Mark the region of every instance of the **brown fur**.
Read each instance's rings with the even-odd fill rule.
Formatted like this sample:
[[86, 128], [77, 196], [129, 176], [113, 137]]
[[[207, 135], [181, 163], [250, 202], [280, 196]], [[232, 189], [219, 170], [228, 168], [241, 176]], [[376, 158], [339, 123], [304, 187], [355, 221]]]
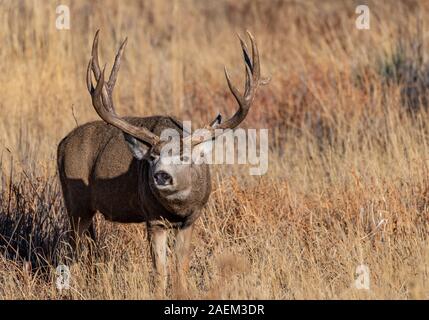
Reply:
[[[67, 135], [60, 143], [58, 147], [58, 168], [66, 207], [75, 233], [74, 237], [82, 236], [87, 230], [95, 241], [95, 235], [92, 223], [92, 219], [96, 212], [100, 212], [109, 221], [128, 223], [133, 222], [144, 222], [148, 223], [149, 239], [156, 238], [166, 232], [167, 227], [174, 227], [178, 229], [178, 238], [190, 242], [190, 236], [179, 235], [182, 230], [184, 234], [190, 234], [188, 230], [201, 213], [201, 209], [208, 200], [211, 188], [209, 165], [203, 164], [199, 165], [191, 164], [191, 179], [188, 183], [192, 185], [190, 196], [183, 200], [169, 200], [157, 191], [153, 186], [153, 180], [150, 174], [150, 164], [146, 159], [140, 160], [134, 158], [121, 130], [109, 125], [102, 121], [96, 121], [79, 126]], [[127, 121], [136, 126], [143, 126], [159, 136], [166, 127], [182, 131], [180, 123], [169, 117], [155, 116], [144, 118], [126, 118]], [[159, 243], [155, 241], [152, 253], [157, 271], [163, 278], [165, 274], [165, 258], [157, 256], [156, 252], [165, 247], [165, 243]], [[178, 241], [180, 254], [187, 254], [188, 243], [182, 244]], [[178, 263], [188, 259], [185, 257], [178, 257]]]

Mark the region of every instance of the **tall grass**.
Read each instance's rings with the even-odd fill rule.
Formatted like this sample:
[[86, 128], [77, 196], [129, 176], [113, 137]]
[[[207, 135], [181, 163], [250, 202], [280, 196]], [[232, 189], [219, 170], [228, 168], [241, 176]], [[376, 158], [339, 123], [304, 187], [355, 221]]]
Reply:
[[[82, 261], [72, 266], [71, 290], [60, 292], [55, 287], [55, 266], [65, 262], [65, 242], [69, 227], [56, 175], [55, 154], [57, 143], [75, 126], [97, 118], [85, 86], [85, 71], [95, 30], [101, 28], [101, 58], [110, 64], [121, 39], [127, 36], [129, 40], [114, 96], [119, 114], [126, 115], [172, 114], [199, 126], [220, 112], [228, 117], [236, 107], [223, 77], [223, 64], [228, 66], [236, 83], [244, 77], [236, 31], [242, 35], [247, 28], [256, 36], [261, 53], [262, 73], [272, 77], [270, 85], [260, 89], [245, 126], [270, 129], [269, 171], [262, 177], [249, 177], [247, 166], [214, 166], [212, 196], [197, 224], [189, 278], [190, 298], [365, 299], [371, 298], [404, 299], [429, 297], [428, 191], [427, 56], [425, 21], [429, 16], [427, 2], [412, 1], [390, 2], [369, 1], [371, 30], [355, 29], [355, 8], [358, 2], [326, 1], [196, 1], [70, 1], [71, 28], [68, 32], [55, 30], [55, 1], [4, 1], [0, 2], [0, 168], [0, 297], [29, 299], [66, 298], [82, 299], [153, 298], [150, 288], [150, 264], [144, 225], [110, 224], [98, 216], [96, 226], [99, 245], [92, 264]], [[370, 271], [370, 290], [357, 290], [354, 285], [356, 266], [366, 264]], [[170, 287], [168, 297], [178, 297]]]

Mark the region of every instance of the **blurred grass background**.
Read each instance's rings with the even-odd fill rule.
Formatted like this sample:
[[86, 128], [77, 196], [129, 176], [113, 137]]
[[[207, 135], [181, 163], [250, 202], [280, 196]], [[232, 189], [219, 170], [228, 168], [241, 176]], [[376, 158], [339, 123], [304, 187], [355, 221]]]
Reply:
[[[370, 30], [358, 30], [355, 26], [357, 1], [220, 0], [215, 2], [194, 0], [172, 1], [77, 1], [62, 2], [70, 7], [71, 29], [60, 31], [55, 28], [57, 1], [18, 1], [0, 0], [0, 249], [0, 298], [151, 298], [145, 226], [109, 224], [98, 218], [97, 224], [100, 246], [95, 271], [83, 262], [72, 267], [72, 290], [61, 293], [55, 288], [55, 266], [62, 258], [60, 246], [68, 227], [56, 174], [55, 155], [58, 142], [75, 126], [97, 118], [85, 86], [85, 72], [95, 31], [101, 28], [100, 57], [110, 67], [119, 44], [125, 36], [129, 39], [114, 96], [119, 115], [171, 114], [198, 125], [208, 121], [220, 111], [224, 116], [232, 115], [236, 107], [224, 79], [223, 66], [227, 65], [235, 83], [242, 83], [244, 76], [239, 44], [235, 33], [243, 34], [247, 28], [255, 35], [260, 49], [262, 73], [272, 78], [270, 85], [260, 89], [244, 127], [270, 129], [270, 158], [268, 174], [261, 177], [250, 177], [246, 166], [215, 167], [213, 177], [214, 192], [197, 226], [189, 280], [192, 298], [272, 298], [276, 299], [429, 298], [428, 265], [428, 108], [427, 91], [429, 79], [427, 32], [429, 1], [364, 1], [370, 8]], [[354, 288], [355, 269], [361, 263], [370, 267], [371, 291]]]

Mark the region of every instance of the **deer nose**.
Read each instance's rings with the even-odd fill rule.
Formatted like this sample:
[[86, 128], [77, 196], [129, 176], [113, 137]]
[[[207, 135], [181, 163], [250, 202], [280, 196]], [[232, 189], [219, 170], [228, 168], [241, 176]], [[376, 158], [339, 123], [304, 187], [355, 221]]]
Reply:
[[159, 171], [154, 174], [154, 178], [156, 185], [161, 186], [173, 185], [173, 179], [171, 175], [164, 171]]

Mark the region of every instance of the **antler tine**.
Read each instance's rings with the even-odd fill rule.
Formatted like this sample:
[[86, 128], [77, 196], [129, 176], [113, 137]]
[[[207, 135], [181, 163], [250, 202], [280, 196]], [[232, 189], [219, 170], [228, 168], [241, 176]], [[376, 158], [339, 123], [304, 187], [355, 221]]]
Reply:
[[91, 56], [91, 60], [90, 58], [87, 69], [87, 74], [86, 78], [87, 88], [91, 95], [94, 89], [92, 81], [91, 73], [92, 63], [93, 63], [92, 60], [93, 60]]
[[93, 104], [96, 111], [99, 116], [103, 119], [108, 119], [112, 122], [111, 116], [108, 111], [107, 111], [103, 102], [102, 92], [104, 84], [104, 80], [105, 66], [104, 66], [102, 71], [100, 71], [100, 74], [97, 81], [95, 89], [93, 90], [92, 97]]
[[101, 91], [101, 100], [103, 104], [103, 106], [108, 112], [117, 117], [116, 112], [112, 98], [112, 90], [107, 89], [107, 84], [105, 84], [104, 80], [106, 64], [105, 64], [103, 68], [102, 74], [103, 78], [103, 85]]
[[254, 36], [247, 29], [248, 38], [249, 36], [252, 46], [252, 56], [254, 72], [255, 77], [258, 79], [259, 85], [266, 85], [270, 82], [271, 78], [267, 77], [261, 78], [260, 73], [260, 61], [258, 49]]
[[116, 55], [115, 59], [114, 64], [111, 71], [107, 85], [109, 89], [109, 90], [113, 90], [117, 77], [118, 72], [120, 67], [121, 61], [122, 56], [127, 43], [128, 38], [125, 38], [120, 47]]
[[252, 48], [252, 58], [253, 66], [252, 71], [254, 78], [254, 80], [259, 80], [260, 76], [260, 67], [259, 54], [257, 46], [254, 38], [250, 31], [247, 31], [248, 36], [251, 42]]
[[100, 76], [101, 71], [100, 70], [98, 54], [98, 44], [99, 34], [100, 30], [98, 29], [94, 37], [92, 49], [92, 69], [94, 73], [96, 79], [98, 79]]
[[242, 101], [241, 100], [241, 94], [239, 90], [233, 85], [229, 76], [229, 74], [225, 65], [224, 67], [224, 71], [227, 82], [229, 88], [236, 100], [239, 105], [241, 105]]
[[243, 39], [238, 35], [242, 49], [245, 62], [245, 72], [246, 76], [245, 87], [244, 96], [246, 96], [250, 87], [253, 67], [252, 62], [250, 59], [250, 57], [247, 46]]
[[[252, 61], [251, 61], [247, 46], [245, 42], [241, 37], [239, 34], [238, 36], [242, 49], [245, 62], [251, 69], [253, 69], [252, 65]], [[253, 60], [253, 57], [252, 58]]]

